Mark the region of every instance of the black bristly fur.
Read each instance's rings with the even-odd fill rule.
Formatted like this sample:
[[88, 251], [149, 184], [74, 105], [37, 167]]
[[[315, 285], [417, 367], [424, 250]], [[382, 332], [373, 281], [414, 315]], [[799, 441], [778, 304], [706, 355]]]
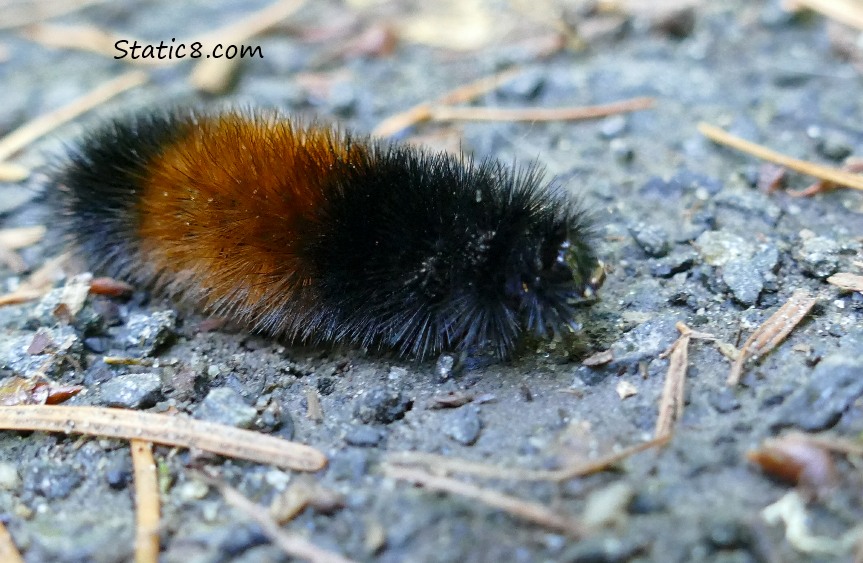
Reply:
[[[542, 172], [535, 166], [513, 172], [492, 159], [477, 164], [448, 154], [435, 154], [407, 147], [377, 144], [364, 165], [344, 168], [334, 178], [326, 205], [312, 223], [306, 257], [320, 285], [322, 304], [306, 338], [320, 331], [325, 338], [393, 348], [405, 354], [421, 357], [448, 349], [469, 349], [489, 344], [500, 358], [510, 354], [526, 323], [530, 331], [541, 335], [574, 324], [572, 302], [579, 299], [598, 263], [591, 246], [591, 224], [575, 202], [564, 193], [541, 185]], [[556, 262], [563, 242], [579, 246], [576, 273]]]
[[[361, 157], [344, 158], [335, 150], [335, 164], [322, 181], [308, 183], [321, 190], [320, 205], [283, 230], [295, 238], [289, 251], [301, 268], [290, 280], [262, 278], [259, 283], [268, 290], [252, 311], [236, 307], [232, 296], [242, 294], [242, 287], [220, 297], [207, 313], [228, 316], [268, 334], [316, 343], [346, 341], [422, 358], [444, 351], [489, 347], [500, 357], [508, 357], [525, 331], [542, 335], [575, 325], [573, 303], [581, 299], [598, 263], [592, 244], [591, 223], [578, 204], [560, 189], [544, 185], [537, 165], [512, 171], [493, 159], [476, 162], [460, 157], [335, 133], [333, 142], [362, 147]], [[58, 176], [66, 230], [94, 271], [162, 289], [169, 287], [168, 272], [152, 268], [138, 238], [140, 198], [154, 160], [162, 156], [164, 147], [182, 140], [206, 115], [187, 112], [146, 115], [115, 121], [85, 137]], [[194, 302], [222, 271], [191, 272], [178, 287]], [[245, 263], [254, 271], [250, 247], [226, 241], [225, 253], [244, 253]], [[233, 114], [234, 119], [255, 119], [257, 114]], [[179, 233], [170, 245], [184, 245], [186, 239]], [[278, 213], [273, 213], [273, 232], [279, 232]], [[225, 148], [225, 138], [212, 141]], [[287, 299], [283, 288], [290, 288], [292, 298]]]
[[141, 265], [136, 263], [139, 257], [136, 235], [138, 216], [136, 194], [147, 176], [150, 163], [168, 145], [182, 136], [194, 123], [191, 115], [181, 116], [167, 113], [137, 114], [130, 119], [110, 121], [95, 133], [84, 137], [77, 146], [70, 149], [66, 161], [57, 173], [59, 188], [62, 192], [60, 212], [67, 217], [63, 224], [67, 236], [76, 246], [77, 253], [88, 259], [91, 269], [106, 275], [141, 281], [136, 274]]

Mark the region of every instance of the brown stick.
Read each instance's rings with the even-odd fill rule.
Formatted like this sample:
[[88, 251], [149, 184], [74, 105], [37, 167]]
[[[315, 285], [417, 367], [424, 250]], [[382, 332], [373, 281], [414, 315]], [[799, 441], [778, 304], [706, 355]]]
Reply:
[[758, 144], [740, 138], [712, 125], [703, 122], [698, 124], [698, 130], [713, 141], [752, 155], [758, 158], [775, 163], [800, 173], [808, 175], [840, 185], [856, 189], [863, 190], [863, 175], [850, 173], [837, 168], [825, 166], [791, 157], [777, 152]]
[[606, 104], [589, 106], [552, 108], [501, 108], [434, 106], [431, 110], [431, 121], [490, 121], [525, 122], [580, 120], [594, 119], [621, 113], [643, 110], [653, 107], [655, 101], [651, 98], [643, 97]]
[[836, 21], [863, 31], [863, 8], [859, 1], [851, 0], [787, 0], [783, 6], [786, 10], [794, 11], [804, 8], [810, 9]]
[[[220, 43], [224, 45], [236, 45], [267, 30], [296, 12], [304, 5], [306, 0], [281, 0], [247, 16], [234, 24], [206, 33], [196, 40], [205, 45]], [[189, 83], [198, 90], [212, 94], [223, 93], [230, 85], [234, 74], [240, 63], [240, 58], [230, 59], [224, 58], [205, 58], [197, 63], [189, 76]]]
[[353, 561], [336, 553], [320, 548], [301, 536], [285, 532], [279, 526], [269, 515], [265, 509], [244, 496], [242, 493], [223, 482], [200, 472], [194, 472], [195, 476], [218, 490], [228, 504], [256, 522], [266, 536], [289, 556], [303, 559], [316, 563], [349, 563]]
[[468, 84], [459, 87], [443, 95], [433, 102], [424, 102], [388, 118], [379, 123], [372, 131], [372, 135], [384, 137], [390, 136], [418, 123], [432, 119], [433, 108], [437, 106], [464, 103], [496, 88], [512, 79], [522, 71], [518, 68], [511, 68], [490, 76], [486, 76]]
[[575, 538], [585, 536], [585, 530], [582, 524], [572, 517], [555, 512], [542, 505], [498, 492], [494, 490], [483, 488], [451, 478], [432, 475], [421, 470], [389, 465], [383, 465], [384, 474], [392, 478], [411, 482], [433, 490], [451, 493], [476, 500], [494, 508], [500, 509], [517, 518], [535, 523], [567, 534]]
[[24, 560], [16, 546], [12, 538], [4, 524], [0, 521], [0, 561], [7, 563], [24, 563]]
[[152, 451], [152, 443], [135, 439], [130, 441], [134, 474], [136, 513], [136, 525], [135, 558], [136, 563], [157, 563], [159, 558], [160, 544], [159, 538], [160, 518], [160, 503], [155, 464]]
[[726, 384], [730, 386], [736, 386], [740, 381], [745, 363], [750, 356], [767, 353], [780, 343], [802, 320], [818, 300], [810, 296], [806, 290], [798, 289], [792, 295], [781, 307], [751, 334], [742, 347], [738, 356], [732, 367]]
[[595, 473], [617, 463], [630, 456], [653, 447], [664, 445], [671, 436], [665, 435], [586, 462], [576, 464], [556, 470], [536, 470], [500, 467], [483, 463], [420, 452], [398, 452], [388, 455], [387, 460], [390, 464], [407, 465], [422, 465], [437, 473], [457, 473], [473, 475], [484, 478], [532, 481], [552, 481], [559, 482]]
[[147, 79], [147, 75], [139, 71], [134, 71], [122, 75], [101, 85], [82, 97], [75, 100], [69, 104], [39, 117], [27, 123], [0, 139], [0, 162], [5, 160], [35, 140], [52, 131], [62, 124], [101, 104], [111, 98], [122, 92], [143, 84]]
[[0, 407], [0, 429], [74, 433], [126, 439], [138, 439], [160, 444], [188, 448], [195, 448], [229, 457], [251, 460], [259, 463], [270, 464], [302, 471], [317, 471], [326, 466], [327, 459], [323, 453], [310, 446], [250, 431], [215, 423], [200, 421], [183, 416], [173, 416], [111, 408], [28, 405], [11, 407]]

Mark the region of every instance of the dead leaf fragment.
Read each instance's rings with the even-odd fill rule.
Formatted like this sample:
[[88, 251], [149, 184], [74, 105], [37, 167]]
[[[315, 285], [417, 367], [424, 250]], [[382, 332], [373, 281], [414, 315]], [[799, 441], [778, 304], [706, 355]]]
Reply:
[[589, 367], [594, 367], [610, 363], [614, 358], [613, 351], [610, 349], [596, 353], [586, 358], [582, 361], [582, 365]]
[[65, 401], [81, 392], [85, 387], [74, 385], [60, 385], [40, 377], [24, 378], [15, 376], [0, 380], [0, 405], [4, 406], [58, 404]]
[[344, 495], [320, 485], [313, 480], [305, 479], [299, 479], [274, 498], [269, 509], [271, 517], [280, 524], [284, 524], [292, 520], [304, 510], [309, 507], [321, 514], [330, 514], [344, 507], [345, 503]]
[[863, 293], [863, 275], [858, 275], [844, 272], [831, 275], [826, 281], [831, 284], [847, 291], [855, 291]]
[[788, 435], [778, 438], [765, 440], [761, 447], [747, 453], [747, 459], [760, 467], [762, 471], [771, 476], [794, 485], [798, 485], [812, 493], [826, 490], [836, 483], [837, 475], [831, 456], [826, 450], [793, 435]]
[[637, 394], [638, 392], [637, 388], [632, 384], [627, 381], [621, 381], [616, 385], [615, 390], [622, 401], [628, 398]]
[[90, 282], [89, 293], [111, 297], [120, 297], [131, 294], [134, 290], [133, 286], [125, 282], [108, 277], [93, 278]]
[[49, 333], [39, 331], [36, 333], [27, 349], [27, 354], [32, 355], [40, 355], [46, 352], [50, 348], [55, 348], [56, 346]]
[[455, 408], [467, 404], [473, 400], [473, 396], [472, 394], [460, 391], [450, 391], [450, 392], [433, 396], [430, 403], [429, 408], [434, 409]]

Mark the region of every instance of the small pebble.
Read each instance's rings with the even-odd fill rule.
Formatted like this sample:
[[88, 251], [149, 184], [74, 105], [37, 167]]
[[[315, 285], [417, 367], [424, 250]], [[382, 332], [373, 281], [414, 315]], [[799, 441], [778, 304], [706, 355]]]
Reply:
[[383, 424], [388, 424], [402, 418], [407, 411], [412, 407], [412, 401], [398, 390], [390, 387], [381, 386], [370, 389], [356, 401], [354, 415], [357, 419], [365, 423], [377, 422]]
[[250, 428], [253, 424], [257, 415], [256, 409], [248, 405], [239, 393], [228, 387], [220, 387], [211, 390], [195, 412], [195, 418], [242, 428]]
[[126, 341], [131, 347], [139, 348], [144, 356], [153, 355], [157, 350], [175, 337], [177, 321], [176, 313], [172, 310], [156, 311], [151, 314], [141, 314], [137, 313], [130, 316], [126, 326], [127, 334]]
[[669, 240], [668, 234], [660, 227], [643, 223], [639, 223], [630, 228], [630, 232], [638, 245], [641, 247], [648, 256], [657, 257], [665, 256], [669, 251], [671, 246]]
[[809, 432], [829, 429], [837, 423], [842, 415], [855, 401], [863, 395], [863, 349], [858, 348], [835, 354], [824, 359], [814, 369], [806, 384], [799, 388], [785, 401], [772, 424], [774, 429], [792, 426]]
[[162, 397], [160, 376], [156, 373], [138, 373], [117, 376], [101, 384], [99, 388], [101, 403], [107, 406], [131, 409], [145, 409], [154, 406]]
[[751, 306], [756, 304], [763, 289], [763, 281], [762, 277], [758, 271], [754, 269], [750, 261], [737, 258], [728, 261], [722, 270], [722, 278], [728, 287], [736, 301], [745, 306]]
[[474, 444], [479, 437], [481, 431], [482, 425], [479, 415], [479, 408], [472, 405], [468, 405], [446, 413], [442, 428], [443, 433], [462, 445], [469, 446]]
[[839, 261], [840, 245], [835, 241], [825, 237], [815, 236], [804, 239], [795, 255], [804, 272], [818, 279], [825, 279], [838, 271], [839, 267]]
[[384, 434], [382, 430], [373, 426], [367, 425], [355, 425], [349, 430], [345, 436], [345, 442], [350, 445], [358, 447], [372, 447], [376, 446], [382, 441]]

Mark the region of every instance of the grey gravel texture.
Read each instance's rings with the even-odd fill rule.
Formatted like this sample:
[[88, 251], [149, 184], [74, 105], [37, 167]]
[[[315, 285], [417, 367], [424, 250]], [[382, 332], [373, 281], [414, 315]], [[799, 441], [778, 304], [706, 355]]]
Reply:
[[[863, 193], [843, 188], [802, 199], [759, 186], [760, 161], [709, 142], [694, 126], [702, 120], [795, 157], [837, 166], [849, 155], [863, 156], [863, 57], [858, 36], [811, 14], [788, 14], [778, 0], [687, 2], [661, 16], [649, 8], [617, 14], [592, 12], [587, 3], [555, 3], [565, 27], [517, 10], [520, 2], [310, 2], [287, 23], [247, 43], [260, 44], [265, 58], [242, 61], [230, 90], [216, 97], [197, 94], [187, 81], [190, 63], [147, 70], [151, 81], [33, 143], [12, 160], [35, 171], [21, 183], [0, 183], [0, 228], [42, 224], [50, 228], [45, 240], [19, 251], [25, 273], [0, 262], [0, 289], [10, 291], [64, 247], [52, 198], [51, 163], [79, 133], [110, 114], [187, 104], [277, 107], [293, 115], [369, 132], [385, 117], [513, 64], [524, 70], [514, 80], [472, 102], [491, 107], [552, 107], [607, 103], [640, 95], [656, 98], [654, 109], [585, 122], [419, 124], [397, 136], [445, 149], [539, 164], [592, 210], [597, 222], [597, 251], [609, 269], [598, 303], [577, 312], [582, 332], [566, 340], [528, 341], [513, 361], [495, 363], [449, 353], [423, 364], [349, 348], [312, 349], [247, 333], [230, 325], [204, 331], [206, 318], [142, 287], [122, 300], [91, 295], [71, 321], [55, 312], [63, 281], [39, 301], [0, 308], [0, 376], [38, 377], [86, 388], [67, 405], [113, 405], [162, 413], [176, 411], [313, 445], [327, 455], [329, 466], [311, 477], [315, 484], [343, 496], [344, 506], [327, 512], [308, 507], [282, 528], [358, 561], [674, 562], [693, 561], [850, 561], [850, 546], [830, 553], [804, 552], [760, 514], [794, 487], [764, 475], [747, 460], [747, 452], [784, 430], [823, 431], [854, 441], [863, 431], [863, 296], [825, 283], [833, 272], [862, 273]], [[0, 516], [26, 561], [131, 561], [135, 534], [133, 478], [125, 441], [31, 432], [0, 432]], [[278, 468], [158, 446], [162, 562], [284, 561], [288, 558], [249, 519], [195, 479], [190, 469], [204, 465], [266, 510], [300, 476]], [[387, 456], [404, 451], [430, 453], [506, 468], [557, 469], [651, 438], [678, 321], [716, 338], [691, 342], [684, 412], [667, 447], [630, 457], [611, 470], [558, 483], [451, 476], [597, 523], [579, 540], [461, 496], [430, 491], [382, 475]], [[69, 102], [130, 68], [122, 62], [88, 52], [39, 46], [12, 29], [0, 31], [0, 134]], [[124, 37], [152, 40], [194, 36], [235, 21], [265, 1], [122, 2], [100, 2], [57, 19], [55, 23], [100, 26]], [[728, 345], [738, 346], [799, 288], [819, 298], [811, 313], [776, 350], [748, 363], [740, 387], [726, 388]], [[837, 486], [806, 504], [809, 532], [836, 540], [863, 520], [863, 483], [858, 462], [835, 454]], [[391, 53], [376, 57], [353, 40], [388, 25], [404, 32]], [[587, 45], [539, 54], [560, 29], [578, 30]], [[461, 31], [442, 46], [421, 42], [422, 29]], [[463, 47], [474, 31], [499, 33], [493, 42]], [[440, 409], [434, 398], [466, 395], [472, 403]], [[310, 390], [320, 398], [323, 420], [308, 416]], [[785, 188], [804, 189], [812, 180], [789, 172]], [[611, 361], [588, 367], [581, 360], [608, 349]], [[615, 390], [624, 381], [637, 391], [623, 401]], [[105, 362], [104, 356], [132, 357], [139, 365]]]

